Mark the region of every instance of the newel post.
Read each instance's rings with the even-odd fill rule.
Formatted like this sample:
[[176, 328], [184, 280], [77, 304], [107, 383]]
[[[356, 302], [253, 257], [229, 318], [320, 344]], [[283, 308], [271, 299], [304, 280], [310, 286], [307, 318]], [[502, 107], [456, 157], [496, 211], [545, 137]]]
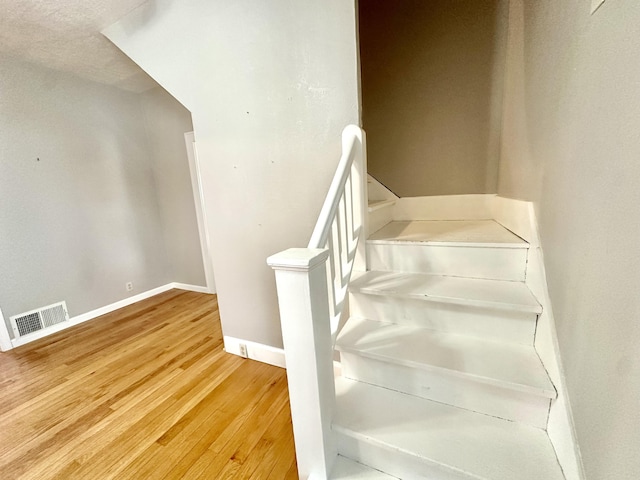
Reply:
[[336, 446], [331, 433], [331, 425], [335, 400], [335, 389], [332, 358], [333, 352], [328, 301], [326, 263], [329, 253], [326, 249], [293, 248], [269, 257], [266, 261], [275, 271], [286, 362], [290, 401], [298, 470], [301, 479], [311, 478], [316, 479], [328, 478], [337, 455]]

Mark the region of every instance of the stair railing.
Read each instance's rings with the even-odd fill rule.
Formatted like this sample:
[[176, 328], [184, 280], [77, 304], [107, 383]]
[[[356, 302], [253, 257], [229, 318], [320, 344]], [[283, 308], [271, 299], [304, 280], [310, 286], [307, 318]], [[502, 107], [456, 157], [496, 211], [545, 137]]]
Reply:
[[365, 133], [356, 125], [347, 125], [342, 134], [342, 155], [307, 248], [293, 248], [269, 257], [267, 262], [275, 271], [287, 372], [298, 472], [301, 479], [327, 479], [338, 454], [331, 430], [335, 398], [333, 363], [334, 338], [343, 312], [352, 270], [366, 270], [365, 243], [363, 237], [366, 230], [367, 209], [366, 150]]

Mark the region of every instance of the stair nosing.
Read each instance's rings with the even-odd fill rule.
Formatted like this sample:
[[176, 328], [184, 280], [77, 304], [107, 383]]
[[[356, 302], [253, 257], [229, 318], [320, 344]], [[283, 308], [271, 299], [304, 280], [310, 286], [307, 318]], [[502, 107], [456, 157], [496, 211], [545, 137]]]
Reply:
[[436, 366], [426, 363], [421, 363], [408, 360], [399, 360], [393, 357], [382, 355], [378, 355], [360, 351], [356, 348], [343, 347], [336, 344], [336, 349], [342, 352], [356, 354], [362, 357], [397, 365], [420, 370], [441, 373], [470, 381], [508, 390], [511, 390], [544, 398], [555, 399], [558, 393], [519, 383], [509, 382], [449, 368]]
[[530, 248], [529, 243], [510, 243], [506, 242], [502, 243], [498, 242], [463, 242], [457, 241], [455, 242], [422, 240], [400, 240], [378, 239], [367, 239], [366, 241], [367, 245], [389, 245], [412, 246], [434, 246], [460, 248], [488, 248], [511, 249], [516, 249], [521, 250]]
[[[438, 303], [444, 303], [463, 306], [469, 306], [483, 308], [491, 308], [506, 311], [515, 311], [529, 313], [542, 314], [543, 308], [536, 299], [537, 305], [529, 305], [485, 300], [471, 299], [459, 297], [434, 295], [426, 293], [405, 293], [397, 291], [386, 291], [379, 288], [371, 287], [359, 287], [351, 284], [348, 289], [353, 293], [361, 293], [366, 295], [387, 296], [397, 298], [403, 298]], [[434, 277], [461, 278], [462, 279], [482, 281], [506, 282], [513, 283], [513, 281], [503, 280], [492, 280], [479, 278], [452, 276], [454, 275], [443, 275], [407, 272], [402, 276], [413, 277], [423, 276]], [[365, 277], [371, 270], [362, 275], [359, 279]]]
[[[464, 432], [458, 433], [454, 423], [446, 426], [454, 436], [453, 442], [459, 442], [455, 438], [462, 434], [460, 447], [464, 450], [468, 447], [469, 437], [464, 431], [469, 421], [474, 429], [476, 425], [483, 429], [500, 429], [507, 436], [502, 439], [508, 441], [509, 437], [521, 439], [516, 447], [516, 459], [525, 452], [536, 451], [545, 456], [545, 461], [540, 463], [543, 457], [535, 460], [546, 473], [553, 473], [553, 478], [565, 478], [550, 440], [544, 429], [492, 416], [436, 401], [417, 397], [406, 393], [341, 377], [336, 379], [336, 388], [339, 392], [336, 414], [332, 422], [332, 429], [336, 434], [346, 436], [372, 445], [390, 452], [394, 451], [423, 463], [428, 464], [477, 479], [488, 480], [494, 477], [492, 473], [487, 471], [475, 473], [462, 456], [456, 460], [439, 456], [437, 448], [433, 450], [422, 442], [429, 437], [434, 440], [437, 430], [431, 430], [431, 419], [424, 430], [413, 428], [414, 433], [404, 432], [405, 437], [389, 436], [385, 429], [379, 430], [379, 420], [374, 420], [378, 417], [370, 408], [354, 412], [354, 405], [359, 405], [358, 397], [375, 398], [379, 394], [384, 396], [379, 401], [374, 403], [377, 409], [388, 407], [392, 413], [390, 419], [397, 415], [392, 411], [401, 412], [405, 408], [416, 415], [417, 423], [430, 418], [436, 419], [435, 429], [439, 429], [438, 420], [440, 413], [446, 415], [455, 412], [457, 422], [462, 422]], [[342, 394], [349, 392], [352, 388], [361, 389], [356, 395], [355, 399], [343, 399]], [[497, 453], [502, 449], [495, 442], [491, 449]], [[415, 440], [411, 440], [405, 435], [416, 435]], [[514, 458], [499, 455], [495, 458]], [[417, 404], [424, 405], [415, 410]], [[449, 435], [447, 442], [453, 441]], [[426, 415], [438, 415], [433, 417]]]
[[[416, 361], [404, 359], [400, 359], [387, 355], [363, 351], [355, 346], [345, 346], [340, 343], [340, 337], [339, 335], [334, 348], [339, 351], [358, 355], [362, 357], [380, 361], [400, 366], [449, 375], [458, 378], [507, 390], [515, 391], [539, 397], [553, 399], [557, 398], [557, 392], [549, 380], [550, 389], [511, 381], [494, 378], [454, 369]], [[446, 334], [422, 327], [412, 327], [410, 328], [421, 329], [427, 332], [434, 332], [449, 336], [466, 336], [457, 334]], [[389, 326], [397, 324], [375, 320], [371, 320], [364, 318], [356, 318], [359, 320], [364, 320], [378, 323]], [[478, 339], [479, 342], [492, 342], [485, 339]], [[535, 347], [530, 347], [535, 353]], [[540, 365], [544, 370], [544, 367], [540, 361]], [[530, 348], [523, 345], [522, 347]], [[501, 342], [493, 342], [498, 344]]]
[[391, 452], [398, 452], [413, 458], [423, 463], [430, 464], [439, 468], [460, 474], [465, 475], [470, 478], [478, 480], [491, 480], [483, 476], [476, 475], [459, 468], [422, 456], [415, 452], [410, 451], [405, 448], [395, 446], [389, 443], [361, 433], [355, 430], [332, 423], [332, 430], [338, 433], [357, 439], [361, 440], [379, 447]]

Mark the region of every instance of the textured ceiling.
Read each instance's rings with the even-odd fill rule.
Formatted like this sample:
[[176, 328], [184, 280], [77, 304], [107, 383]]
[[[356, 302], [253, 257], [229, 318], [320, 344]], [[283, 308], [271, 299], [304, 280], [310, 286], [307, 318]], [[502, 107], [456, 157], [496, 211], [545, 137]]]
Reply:
[[146, 0], [0, 0], [0, 52], [54, 69], [73, 73], [87, 79], [135, 92], [142, 92], [157, 85], [149, 76], [104, 37], [99, 33], [104, 27], [111, 25]]

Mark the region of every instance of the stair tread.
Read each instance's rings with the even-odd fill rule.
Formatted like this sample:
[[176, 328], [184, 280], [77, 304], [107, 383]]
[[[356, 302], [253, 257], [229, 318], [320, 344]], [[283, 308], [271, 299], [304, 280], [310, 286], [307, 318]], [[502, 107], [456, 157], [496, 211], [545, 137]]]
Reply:
[[340, 377], [336, 381], [337, 406], [333, 424], [334, 431], [371, 443], [383, 448], [439, 465], [460, 472], [467, 472], [477, 478], [497, 480], [539, 480], [563, 480], [564, 476], [557, 462], [554, 450], [545, 431], [537, 428], [484, 415]]
[[377, 295], [386, 295], [436, 301], [461, 305], [467, 305], [505, 309], [536, 313], [542, 313], [542, 307], [526, 285], [522, 282], [446, 276], [422, 273], [406, 273], [375, 271], [370, 271], [354, 276], [350, 286], [351, 291]]
[[439, 332], [420, 327], [400, 325], [368, 319], [350, 318], [338, 336], [336, 348], [341, 351], [352, 352], [362, 356], [419, 369], [435, 370], [482, 383], [549, 398], [556, 398], [556, 392], [533, 346], [486, 340], [462, 335]]
[[493, 220], [481, 220], [465, 221], [454, 220], [450, 221], [393, 221], [371, 235], [367, 241], [371, 243], [393, 243], [416, 242], [433, 245], [494, 247], [521, 248], [528, 248], [528, 243], [504, 227]]
[[398, 479], [349, 459], [342, 456], [338, 456], [335, 465], [331, 474], [331, 479], [335, 480], [398, 480]]

